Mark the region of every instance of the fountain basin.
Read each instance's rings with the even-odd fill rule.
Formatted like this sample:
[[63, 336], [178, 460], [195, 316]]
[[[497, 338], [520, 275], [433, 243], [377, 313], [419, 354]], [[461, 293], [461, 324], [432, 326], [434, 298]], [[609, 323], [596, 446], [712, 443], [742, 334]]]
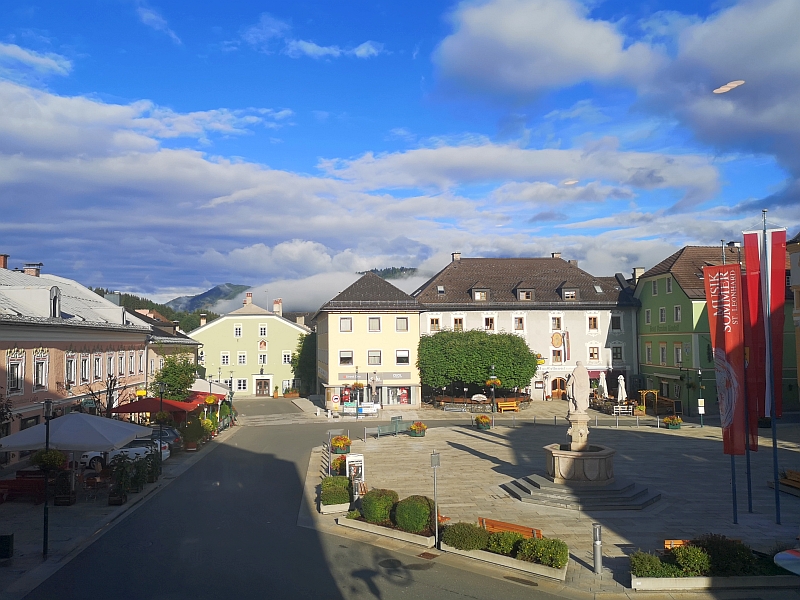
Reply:
[[574, 486], [598, 487], [608, 485], [614, 482], [613, 458], [615, 453], [614, 449], [599, 445], [590, 445], [581, 451], [570, 450], [570, 444], [552, 444], [544, 447], [546, 459], [547, 478], [555, 483], [566, 484]]

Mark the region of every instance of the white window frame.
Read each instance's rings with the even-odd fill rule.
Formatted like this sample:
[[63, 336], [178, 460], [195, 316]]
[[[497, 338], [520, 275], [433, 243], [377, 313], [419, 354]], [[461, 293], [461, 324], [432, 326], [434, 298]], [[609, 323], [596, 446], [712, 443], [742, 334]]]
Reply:
[[106, 372], [107, 370], [106, 376], [109, 377], [113, 376], [114, 372], [114, 354], [110, 352], [107, 356], [106, 365]]
[[650, 342], [646, 342], [645, 345], [645, 363], [648, 364], [652, 364], [652, 343]]
[[128, 374], [132, 376], [135, 372], [135, 354], [133, 351], [129, 352], [128, 361]]
[[259, 352], [258, 359], [258, 363], [260, 366], [267, 365], [268, 363], [268, 354], [263, 352]]
[[[591, 362], [599, 362], [600, 358], [600, 347], [595, 345], [588, 346], [588, 360]], [[596, 357], [592, 357], [593, 350], [596, 354]]]
[[[551, 364], [564, 364], [564, 354], [562, 348], [555, 348], [551, 350]], [[558, 354], [558, 360], [555, 359]]]
[[139, 366], [138, 371], [140, 374], [144, 372], [145, 363], [144, 356], [144, 351], [139, 351], [138, 358], [139, 356]]
[[[33, 383], [34, 390], [42, 390], [48, 388], [49, 364], [49, 359], [46, 357], [35, 357], [34, 360]], [[39, 379], [39, 367], [41, 367], [41, 382]]]
[[[409, 332], [409, 321], [408, 317], [396, 317], [396, 332], [405, 333]], [[404, 324], [404, 327], [401, 325]]]
[[476, 301], [484, 302], [488, 300], [488, 290], [473, 290], [473, 300]]
[[563, 315], [550, 315], [550, 332], [561, 331], [563, 328]]
[[291, 365], [292, 353], [291, 351], [285, 350], [283, 351], [282, 352], [282, 364], [287, 365]]
[[653, 296], [657, 296], [658, 294], [658, 280], [656, 279], [651, 281], [651, 295]]
[[367, 351], [367, 356], [368, 360], [367, 363], [369, 366], [380, 366], [382, 363], [382, 354], [381, 350], [372, 349]]
[[667, 344], [664, 342], [659, 342], [659, 365], [666, 365], [667, 353]]
[[674, 365], [678, 367], [678, 364], [683, 362], [683, 343], [673, 343], [673, 353]]
[[69, 385], [73, 385], [77, 383], [77, 364], [75, 356], [67, 356], [65, 364], [65, 383]]
[[645, 316], [644, 314], [645, 320], [645, 324], [650, 325], [652, 322], [652, 313], [651, 309], [645, 309]]
[[353, 333], [353, 321], [352, 317], [339, 317], [339, 332], [344, 333]]
[[666, 292], [667, 294], [671, 294], [673, 290], [672, 285], [673, 284], [672, 277], [667, 277], [665, 281]]
[[533, 292], [530, 290], [519, 290], [518, 293], [518, 300], [523, 301], [531, 301], [533, 298]]
[[[354, 350], [339, 350], [339, 366], [350, 366], [354, 365]], [[349, 362], [346, 361], [349, 359]]]
[[[24, 368], [25, 362], [23, 357], [18, 359], [10, 359], [7, 363], [7, 385], [6, 390], [8, 395], [19, 394], [24, 393], [24, 381], [25, 377]], [[12, 381], [12, 373], [15, 369], [16, 371], [16, 381]], [[17, 387], [13, 387], [12, 383], [17, 385]], [[12, 367], [17, 367], [13, 370]]]
[[81, 384], [86, 384], [90, 382], [91, 373], [90, 372], [90, 368], [89, 355], [81, 355], [80, 360], [80, 378]]
[[125, 374], [125, 353], [119, 351], [117, 361], [118, 359], [118, 376], [123, 377]]
[[659, 307], [659, 323], [662, 324], [666, 323], [666, 308], [664, 307]]
[[247, 352], [245, 351], [237, 351], [237, 365], [246, 365], [247, 363]]
[[[398, 349], [396, 352], [396, 365], [410, 365], [410, 350], [406, 350]], [[404, 358], [404, 362], [400, 361]]]
[[267, 323], [259, 323], [259, 336], [262, 337], [267, 337], [268, 334]]
[[516, 315], [512, 316], [514, 331], [517, 332], [523, 332], [526, 330], [525, 325], [526, 320], [524, 315]]
[[230, 366], [230, 352], [228, 351], [223, 351], [221, 352], [220, 353], [220, 365], [223, 366]]
[[570, 300], [572, 301], [577, 300], [577, 291], [572, 289], [568, 290], [563, 290], [563, 299], [566, 300]]
[[680, 323], [682, 318], [682, 309], [681, 305], [675, 305], [673, 308], [673, 322], [676, 323]]
[[247, 378], [237, 378], [236, 381], [236, 390], [239, 391], [247, 391], [248, 387], [248, 382]]
[[381, 333], [381, 318], [372, 316], [368, 318], [368, 332], [373, 333]]
[[234, 338], [241, 338], [243, 333], [243, 328], [242, 323], [234, 323], [234, 332], [233, 334]]

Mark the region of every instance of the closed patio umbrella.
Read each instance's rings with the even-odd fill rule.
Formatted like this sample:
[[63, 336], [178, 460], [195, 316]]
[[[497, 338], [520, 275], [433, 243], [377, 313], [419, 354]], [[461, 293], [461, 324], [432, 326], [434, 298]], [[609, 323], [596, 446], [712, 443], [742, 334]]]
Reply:
[[608, 396], [607, 391], [608, 391], [605, 371], [601, 371], [599, 377], [599, 391], [601, 398], [605, 398]]
[[619, 375], [618, 380], [618, 385], [617, 402], [620, 403], [625, 402], [627, 398], [627, 395], [625, 387], [625, 380], [623, 375]]

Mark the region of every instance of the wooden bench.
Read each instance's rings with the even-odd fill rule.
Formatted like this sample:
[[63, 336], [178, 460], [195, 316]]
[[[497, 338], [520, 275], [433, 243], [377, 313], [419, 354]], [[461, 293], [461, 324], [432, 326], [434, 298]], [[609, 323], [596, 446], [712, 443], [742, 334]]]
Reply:
[[505, 532], [511, 532], [518, 533], [527, 539], [534, 538], [542, 538], [542, 534], [541, 530], [510, 523], [479, 517], [478, 522], [479, 526], [490, 533]]
[[35, 505], [44, 502], [45, 498], [45, 482], [44, 478], [20, 478], [22, 479], [4, 480], [0, 480], [0, 495], [4, 495], [9, 500], [18, 497], [26, 496], [33, 497]]
[[690, 540], [664, 540], [664, 550], [670, 550], [674, 548], [690, 545]]
[[633, 416], [633, 405], [614, 405], [612, 409], [612, 415], [624, 415]]
[[497, 408], [498, 412], [502, 413], [508, 411], [519, 412], [519, 406], [517, 402], [512, 400], [513, 401], [497, 401]]
[[789, 486], [795, 488], [800, 489], [800, 471], [798, 471], [787, 469], [786, 472], [786, 477], [780, 479], [780, 484]]

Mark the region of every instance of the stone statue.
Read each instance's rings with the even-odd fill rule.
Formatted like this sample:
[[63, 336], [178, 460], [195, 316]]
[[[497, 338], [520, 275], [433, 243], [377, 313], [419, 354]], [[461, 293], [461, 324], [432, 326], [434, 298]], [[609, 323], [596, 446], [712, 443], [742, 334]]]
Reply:
[[575, 414], [585, 414], [589, 406], [590, 383], [588, 372], [581, 361], [576, 361], [576, 366], [572, 373], [568, 376], [566, 384], [569, 404], [568, 416]]

